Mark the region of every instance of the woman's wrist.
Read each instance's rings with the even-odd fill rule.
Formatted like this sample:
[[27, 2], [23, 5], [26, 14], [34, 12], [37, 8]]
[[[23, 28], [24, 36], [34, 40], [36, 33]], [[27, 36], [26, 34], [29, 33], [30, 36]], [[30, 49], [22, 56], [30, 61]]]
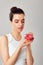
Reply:
[[20, 43], [19, 48], [22, 49], [23, 45], [21, 44]]
[[32, 46], [30, 44], [26, 46], [26, 48], [30, 48]]

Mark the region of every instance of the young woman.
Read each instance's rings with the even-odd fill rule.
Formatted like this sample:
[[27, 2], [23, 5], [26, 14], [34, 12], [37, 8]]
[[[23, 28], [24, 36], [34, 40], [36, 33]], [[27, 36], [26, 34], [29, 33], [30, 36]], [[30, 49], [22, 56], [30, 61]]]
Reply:
[[33, 42], [32, 41], [30, 42], [25, 39], [22, 41], [20, 40], [22, 40], [22, 36], [21, 33], [24, 27], [25, 21], [25, 14], [23, 10], [19, 8], [15, 7], [13, 7], [10, 9], [10, 13], [9, 16], [12, 29], [10, 33], [6, 35], [0, 37], [0, 52], [3, 64], [4, 65], [33, 65], [33, 58], [31, 50], [31, 44], [29, 44]]

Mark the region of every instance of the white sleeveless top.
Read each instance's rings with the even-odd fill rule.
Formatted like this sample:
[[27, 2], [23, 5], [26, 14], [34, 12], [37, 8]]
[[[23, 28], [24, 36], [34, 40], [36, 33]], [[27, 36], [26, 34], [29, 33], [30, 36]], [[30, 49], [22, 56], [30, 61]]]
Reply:
[[[21, 42], [23, 40], [17, 41], [15, 40], [10, 33], [8, 35], [7, 33], [8, 40], [8, 44], [9, 54], [11, 57], [13, 53], [14, 53]], [[23, 47], [19, 56], [18, 59], [14, 65], [25, 65], [26, 52], [26, 48], [24, 47]]]

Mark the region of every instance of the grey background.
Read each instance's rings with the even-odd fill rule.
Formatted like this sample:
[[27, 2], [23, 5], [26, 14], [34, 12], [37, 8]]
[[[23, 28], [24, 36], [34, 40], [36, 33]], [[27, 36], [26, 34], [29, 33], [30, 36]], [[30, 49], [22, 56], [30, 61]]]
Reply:
[[[35, 33], [34, 34], [34, 38], [35, 37], [34, 41], [32, 45], [32, 51], [34, 58], [34, 65], [43, 65], [43, 0], [0, 0], [0, 35], [2, 35], [10, 32], [11, 30], [11, 28], [9, 22], [9, 13], [10, 9], [12, 6], [16, 6], [21, 8], [25, 11], [26, 17], [25, 16], [26, 21], [25, 19], [26, 22], [25, 27], [22, 33], [24, 36], [24, 33], [31, 32]], [[1, 65], [1, 59], [0, 61], [0, 65]]]

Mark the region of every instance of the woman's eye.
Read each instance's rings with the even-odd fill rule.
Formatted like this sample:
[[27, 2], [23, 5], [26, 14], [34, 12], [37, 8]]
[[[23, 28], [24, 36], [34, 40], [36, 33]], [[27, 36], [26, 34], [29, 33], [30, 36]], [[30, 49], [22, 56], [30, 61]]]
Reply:
[[18, 21], [15, 21], [15, 23], [18, 23]]
[[21, 22], [24, 23], [24, 21]]
[[19, 22], [14, 22], [17, 23]]

